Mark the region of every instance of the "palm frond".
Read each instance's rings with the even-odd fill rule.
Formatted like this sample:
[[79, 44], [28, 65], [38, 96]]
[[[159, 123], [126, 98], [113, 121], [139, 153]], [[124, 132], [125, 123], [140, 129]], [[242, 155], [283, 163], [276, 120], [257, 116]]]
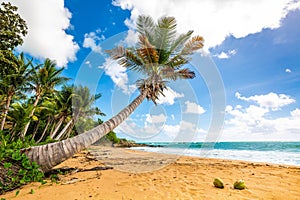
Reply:
[[140, 35], [139, 38], [139, 48], [137, 49], [137, 53], [139, 57], [143, 60], [143, 63], [147, 64], [151, 64], [158, 63], [159, 59], [159, 56], [157, 51], [153, 45], [149, 42], [148, 38], [142, 35]]
[[155, 45], [159, 53], [159, 62], [162, 63], [168, 57], [168, 53], [170, 48], [172, 44], [172, 42], [175, 38], [176, 34], [176, 29], [177, 25], [176, 21], [174, 17], [163, 17], [158, 20], [158, 24], [155, 30], [155, 41], [154, 45]]
[[183, 49], [181, 54], [184, 55], [189, 55], [200, 49], [204, 46], [204, 41], [203, 37], [199, 36], [196, 36], [194, 37], [186, 43]]
[[152, 42], [154, 39], [154, 30], [156, 25], [155, 24], [152, 18], [152, 17], [144, 15], [140, 15], [137, 20], [137, 30], [140, 35], [144, 35], [145, 36]]
[[125, 56], [121, 57], [118, 61], [118, 63], [122, 66], [123, 66], [132, 70], [135, 70], [139, 71], [141, 67], [144, 63], [143, 62], [136, 54], [136, 53], [128, 49], [126, 49], [125, 54]]
[[173, 43], [170, 49], [171, 54], [176, 54], [180, 52], [184, 46], [184, 45], [190, 38], [193, 32], [194, 31], [189, 31], [185, 34], [183, 34], [179, 35]]
[[164, 65], [169, 66], [175, 69], [178, 69], [185, 64], [186, 64], [190, 61], [188, 60], [190, 59], [182, 57], [180, 54], [178, 55], [173, 58], [167, 63]]
[[174, 73], [177, 78], [180, 79], [191, 79], [195, 78], [195, 72], [190, 70], [191, 69], [185, 68], [183, 69], [181, 69], [174, 72], [176, 73]]
[[105, 52], [109, 54], [109, 55], [112, 59], [117, 60], [123, 57], [124, 57], [125, 53], [125, 48], [122, 46], [117, 46], [117, 47], [111, 50], [106, 50]]

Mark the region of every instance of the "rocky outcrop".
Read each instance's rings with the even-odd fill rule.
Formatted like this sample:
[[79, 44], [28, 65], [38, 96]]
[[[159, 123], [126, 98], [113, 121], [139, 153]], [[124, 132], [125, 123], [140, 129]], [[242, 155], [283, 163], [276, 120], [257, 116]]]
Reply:
[[113, 147], [121, 147], [125, 148], [136, 147], [145, 147], [149, 145], [133, 142], [135, 141], [130, 141], [123, 139], [121, 139], [119, 143], [117, 143], [113, 144]]

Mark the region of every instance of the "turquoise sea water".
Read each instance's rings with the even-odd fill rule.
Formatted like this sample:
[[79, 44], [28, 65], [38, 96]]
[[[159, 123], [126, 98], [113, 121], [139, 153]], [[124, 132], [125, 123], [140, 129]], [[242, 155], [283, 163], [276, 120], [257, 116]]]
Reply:
[[136, 147], [135, 149], [152, 152], [163, 153], [192, 156], [225, 159], [240, 160], [258, 162], [264, 162], [269, 163], [280, 164], [295, 165], [300, 166], [300, 142], [228, 142], [206, 143], [196, 142], [198, 143], [146, 143], [150, 145], [158, 146], [160, 147]]

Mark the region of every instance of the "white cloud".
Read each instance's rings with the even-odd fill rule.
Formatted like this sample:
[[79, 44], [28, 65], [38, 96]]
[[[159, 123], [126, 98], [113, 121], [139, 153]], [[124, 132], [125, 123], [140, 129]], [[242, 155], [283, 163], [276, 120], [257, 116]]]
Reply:
[[76, 52], [80, 49], [77, 43], [73, 41], [74, 37], [66, 33], [66, 30], [71, 27], [70, 22], [71, 14], [68, 9], [64, 7], [64, 1], [62, 0], [52, 1], [54, 0], [35, 0], [27, 1], [11, 0], [10, 2], [15, 5], [19, 8], [19, 12], [22, 18], [26, 21], [28, 28], [28, 33], [24, 40], [24, 44], [18, 49], [25, 52], [26, 52], [35, 57], [44, 59], [45, 58], [49, 58], [56, 61], [58, 66], [65, 66], [68, 62], [76, 60]]
[[220, 54], [216, 54], [215, 57], [218, 57], [220, 59], [227, 59], [231, 57], [231, 56], [236, 54], [238, 52], [235, 50], [231, 50], [227, 52], [221, 52]]
[[176, 119], [175, 118], [174, 114], [172, 114], [171, 117], [172, 120]]
[[134, 46], [138, 41], [138, 33], [132, 30], [128, 30], [127, 35], [124, 42], [129, 46]]
[[285, 70], [286, 73], [291, 73], [292, 72], [291, 69], [287, 68]]
[[175, 103], [175, 99], [177, 98], [181, 98], [184, 97], [184, 94], [180, 93], [178, 93], [173, 90], [169, 87], [166, 87], [168, 88], [164, 90], [164, 94], [165, 96], [160, 95], [158, 98], [157, 104], [158, 102], [158, 104], [162, 104], [173, 105]]
[[287, 95], [283, 94], [277, 94], [272, 92], [266, 95], [256, 95], [248, 97], [245, 97], [241, 96], [241, 94], [237, 92], [235, 95], [238, 99], [246, 101], [251, 101], [256, 103], [261, 107], [267, 108], [271, 108], [273, 110], [279, 110], [280, 108], [295, 102], [295, 99], [294, 99]]
[[85, 63], [89, 68], [92, 68], [91, 62], [87, 60]]
[[[255, 95], [249, 98], [241, 97], [239, 93], [237, 93], [236, 98], [246, 101], [250, 103], [244, 107], [240, 105], [234, 107], [229, 104], [226, 108], [226, 118], [222, 136], [220, 140], [225, 141], [270, 141], [278, 140], [283, 141], [287, 141], [291, 140], [298, 141], [300, 140], [300, 109], [297, 108], [290, 112], [278, 109], [295, 101], [287, 96], [289, 95], [270, 93], [267, 95]], [[280, 112], [280, 115], [275, 115], [274, 111]], [[251, 104], [251, 102], [257, 103], [258, 105]]]
[[229, 57], [229, 55], [227, 53], [223, 52], [222, 52], [219, 54], [215, 56], [218, 57], [220, 59], [228, 59]]
[[300, 5], [299, 1], [289, 0], [274, 1], [274, 0], [249, 1], [231, 0], [221, 1], [223, 0], [200, 0], [202, 1], [188, 0], [183, 1], [181, 0], [154, 0], [150, 1], [146, 0], [114, 0], [113, 5], [121, 7], [122, 9], [131, 11], [131, 15], [130, 19], [126, 19], [125, 24], [132, 29], [134, 28], [137, 17], [141, 14], [150, 15], [155, 19], [165, 15], [173, 16], [177, 19], [179, 32], [185, 32], [188, 30], [194, 30], [196, 34], [202, 35], [205, 40], [205, 48], [215, 47], [223, 42], [227, 36], [232, 35], [237, 38], [241, 38], [251, 34], [259, 32], [263, 29], [268, 28], [272, 29], [280, 27], [281, 18], [282, 20], [290, 10], [300, 9]]
[[193, 102], [187, 101], [185, 102], [186, 108], [187, 109], [183, 112], [187, 113], [196, 114], [200, 115], [204, 113], [205, 113], [205, 112], [204, 108], [197, 104]]
[[89, 48], [93, 51], [97, 53], [102, 53], [102, 49], [99, 43], [106, 38], [105, 37], [104, 35], [99, 36], [96, 34], [102, 32], [99, 30], [95, 31], [97, 32], [93, 32], [87, 33], [85, 34], [84, 37], [83, 47], [88, 48]]
[[291, 116], [294, 117], [300, 117], [300, 109], [296, 108], [298, 109], [296, 109], [292, 111], [291, 112]]
[[105, 74], [109, 76], [115, 84], [118, 87], [122, 89], [122, 90], [125, 94], [129, 94], [133, 93], [136, 89], [136, 86], [134, 85], [129, 85], [128, 82], [128, 76], [126, 72], [126, 68], [121, 66], [117, 62], [110, 58], [106, 58], [106, 59], [102, 66], [99, 66], [99, 68], [104, 70]]
[[166, 121], [167, 117], [166, 115], [162, 114], [158, 115], [154, 115], [146, 114], [146, 122], [149, 123], [164, 123]]

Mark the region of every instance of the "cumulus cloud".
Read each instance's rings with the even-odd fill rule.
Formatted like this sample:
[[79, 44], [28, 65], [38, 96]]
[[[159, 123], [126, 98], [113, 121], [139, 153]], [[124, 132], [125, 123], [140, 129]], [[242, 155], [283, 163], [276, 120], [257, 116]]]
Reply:
[[241, 38], [251, 34], [259, 32], [263, 29], [267, 28], [274, 29], [280, 27], [280, 21], [291, 11], [300, 8], [300, 1], [288, 0], [277, 1], [271, 0], [251, 1], [229, 0], [225, 1], [219, 0], [200, 0], [202, 1], [188, 0], [183, 1], [181, 0], [154, 0], [150, 1], [146, 0], [114, 0], [113, 5], [121, 7], [124, 10], [131, 10], [131, 17], [124, 22], [129, 28], [134, 29], [137, 17], [141, 14], [151, 15], [155, 19], [164, 15], [174, 16], [177, 19], [179, 32], [185, 32], [188, 30], [194, 30], [196, 34], [202, 35], [205, 40], [205, 47], [208, 48], [221, 44], [227, 36], [232, 35], [237, 38]]
[[[229, 104], [226, 108], [226, 118], [223, 133], [221, 140], [229, 140], [233, 141], [240, 140], [264, 141], [275, 140], [300, 140], [300, 125], [299, 127], [300, 119], [300, 110], [298, 107], [290, 112], [278, 109], [295, 101], [286, 95], [280, 94], [270, 93], [266, 95], [256, 95], [247, 98], [243, 97], [238, 94], [236, 95], [237, 99], [244, 100], [249, 104], [244, 106], [239, 105], [234, 107]], [[274, 111], [282, 113], [278, 116], [273, 114]]]
[[129, 94], [133, 93], [136, 89], [136, 86], [134, 85], [129, 85], [128, 82], [128, 76], [126, 72], [126, 68], [121, 66], [117, 62], [110, 58], [106, 58], [106, 59], [102, 66], [99, 66], [99, 68], [104, 70], [105, 74], [109, 76], [117, 87], [121, 88], [122, 90], [125, 94]]
[[100, 42], [105, 39], [105, 37], [104, 35], [98, 36], [98, 33], [102, 32], [100, 30], [96, 30], [96, 32], [92, 32], [88, 33], [85, 34], [84, 37], [83, 47], [88, 48], [89, 48], [93, 51], [97, 53], [102, 53], [102, 49], [100, 45]]
[[194, 102], [187, 101], [185, 102], [186, 108], [187, 109], [183, 112], [187, 113], [196, 114], [200, 115], [204, 113], [205, 113], [205, 112], [204, 108], [199, 105], [198, 104]]
[[71, 35], [66, 33], [66, 30], [71, 27], [70, 20], [71, 16], [72, 16], [68, 9], [64, 7], [64, 1], [62, 0], [52, 1], [54, 0], [35, 0], [27, 1], [11, 0], [10, 2], [15, 5], [19, 8], [19, 12], [22, 18], [27, 22], [28, 28], [28, 33], [24, 40], [24, 44], [18, 49], [25, 52], [26, 52], [35, 57], [44, 59], [45, 58], [49, 58], [56, 61], [58, 66], [65, 66], [68, 62], [76, 60], [76, 53], [79, 49], [78, 43], [74, 42], [74, 37]]
[[184, 97], [184, 94], [180, 93], [178, 93], [173, 90], [169, 87], [168, 86], [166, 90], [164, 90], [164, 95], [166, 96], [160, 95], [158, 98], [157, 104], [158, 102], [158, 104], [162, 104], [173, 105], [175, 103], [175, 99], [177, 98], [181, 98]]
[[283, 94], [277, 94], [272, 92], [266, 95], [256, 95], [248, 97], [245, 97], [241, 96], [241, 94], [237, 92], [235, 95], [238, 99], [246, 101], [251, 101], [256, 103], [261, 107], [267, 108], [271, 108], [273, 110], [279, 110], [280, 108], [295, 102], [295, 99], [294, 99], [287, 95]]

